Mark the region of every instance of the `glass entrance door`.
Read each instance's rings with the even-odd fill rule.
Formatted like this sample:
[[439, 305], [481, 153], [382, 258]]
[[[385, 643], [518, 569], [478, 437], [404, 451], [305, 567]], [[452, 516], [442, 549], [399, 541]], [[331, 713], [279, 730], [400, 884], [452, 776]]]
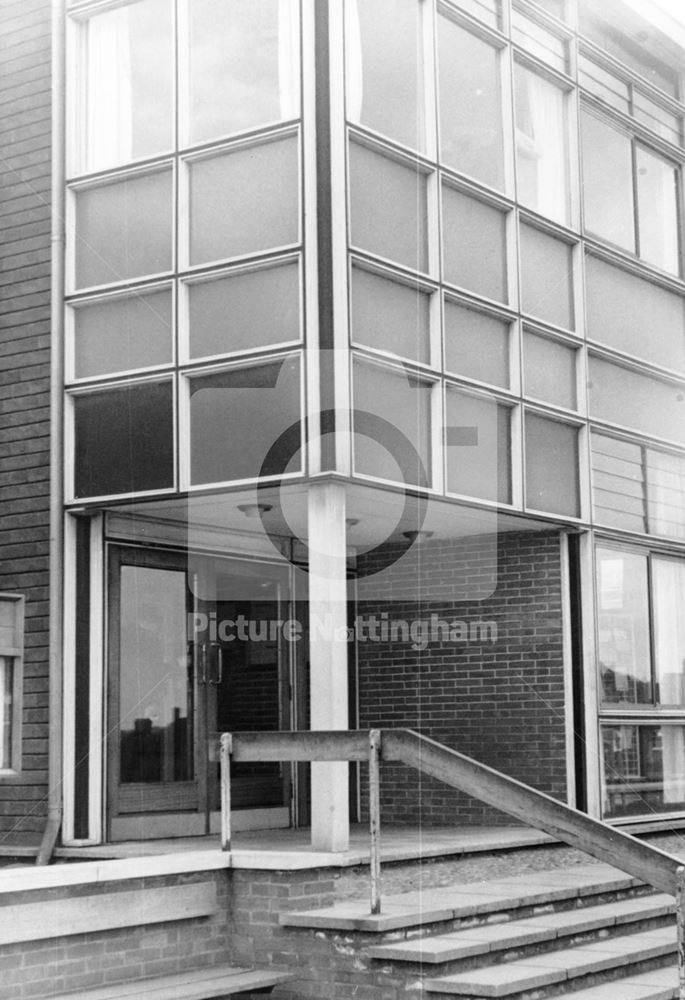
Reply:
[[[288, 602], [288, 572], [285, 567], [228, 558], [111, 546], [109, 566], [108, 827], [110, 840], [199, 835], [219, 829], [219, 779], [216, 749], [219, 732], [287, 728], [291, 724], [289, 697], [290, 652], [282, 627]], [[289, 769], [274, 765], [234, 765], [232, 796], [236, 829], [290, 825]]]

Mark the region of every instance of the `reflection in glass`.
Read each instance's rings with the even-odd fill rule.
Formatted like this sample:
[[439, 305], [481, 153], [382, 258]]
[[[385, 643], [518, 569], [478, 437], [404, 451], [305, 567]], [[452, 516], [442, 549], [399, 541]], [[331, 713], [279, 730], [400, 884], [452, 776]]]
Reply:
[[593, 515], [597, 523], [639, 532], [646, 532], [646, 512], [643, 449], [637, 444], [593, 432], [591, 439]]
[[584, 221], [586, 230], [631, 252], [636, 252], [631, 139], [627, 136], [590, 113], [583, 112], [581, 117], [582, 133], [582, 165], [584, 201]]
[[651, 704], [652, 698], [649, 607], [648, 556], [632, 552], [599, 547], [596, 554], [598, 654], [602, 701], [612, 704]]
[[241, 145], [221, 154], [190, 162], [190, 259], [192, 264], [199, 264], [293, 244], [299, 240], [299, 225], [298, 143], [295, 135], [245, 146]]
[[75, 192], [75, 278], [77, 289], [170, 271], [172, 264], [172, 174], [169, 168], [141, 174], [132, 174], [107, 183], [82, 188]]
[[504, 186], [503, 139], [499, 53], [496, 49], [446, 16], [440, 16], [438, 22], [439, 68], [440, 158], [444, 164], [500, 189]]
[[270, 123], [299, 117], [299, 4], [294, 0], [192, 0], [189, 4], [189, 98], [190, 144], [200, 143], [239, 131], [256, 128]]
[[424, 150], [424, 138], [422, 68], [422, 27], [421, 4], [413, 0], [346, 0], [346, 48], [347, 116], [350, 121], [362, 124], [414, 149]]
[[85, 23], [85, 102], [82, 132], [86, 137], [84, 170], [89, 171], [100, 170], [170, 150], [173, 145], [172, 121], [173, 83], [172, 4], [167, 0], [141, 0], [91, 15]]
[[515, 71], [516, 148], [518, 197], [521, 202], [538, 212], [563, 224], [569, 219], [565, 95], [559, 88], [542, 77], [517, 63]]
[[659, 705], [685, 707], [685, 560], [655, 557], [652, 562], [655, 645], [654, 649], [657, 693]]
[[652, 533], [669, 536], [673, 538], [685, 538], [685, 460], [682, 456], [645, 448], [648, 490], [649, 529]]
[[119, 645], [120, 659], [120, 690], [119, 713], [120, 745], [120, 779], [121, 783], [186, 781], [193, 778], [193, 689], [192, 660], [188, 655], [186, 635], [186, 585], [184, 572], [124, 564], [121, 568]]
[[684, 811], [685, 807], [685, 727], [678, 725], [611, 725], [602, 725], [602, 751], [603, 763], [602, 786], [603, 814], [605, 818], [614, 818]]
[[302, 460], [299, 451], [291, 464], [287, 462], [289, 455], [287, 444], [283, 442], [280, 450], [273, 451], [273, 447], [285, 431], [292, 428], [291, 444], [299, 449], [301, 428], [299, 360], [292, 356], [277, 361], [192, 377], [190, 381], [190, 430], [191, 484], [199, 484], [248, 479], [300, 470]]
[[173, 349], [172, 308], [171, 290], [167, 288], [160, 290], [148, 290], [135, 294], [82, 304], [74, 309], [74, 372], [76, 379], [170, 363]]

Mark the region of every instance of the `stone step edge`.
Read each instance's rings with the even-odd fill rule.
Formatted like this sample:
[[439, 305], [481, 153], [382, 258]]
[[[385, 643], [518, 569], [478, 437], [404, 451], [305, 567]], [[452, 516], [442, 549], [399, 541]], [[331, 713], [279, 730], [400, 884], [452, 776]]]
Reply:
[[[554, 966], [545, 966], [550, 955], [541, 955], [480, 969], [425, 980], [423, 986], [426, 991], [456, 996], [491, 998], [513, 996], [595, 973], [633, 965], [676, 952], [675, 928], [668, 930], [674, 939], [659, 941], [655, 930], [629, 936], [633, 939], [652, 935], [653, 941], [644, 940], [640, 946], [633, 945], [629, 950], [602, 951], [601, 946], [608, 942], [604, 941], [553, 953], [558, 958]], [[575, 955], [576, 963], [569, 961]]]
[[[552, 943], [579, 933], [621, 928], [648, 919], [654, 919], [675, 914], [675, 900], [666, 894], [645, 897], [642, 910], [625, 907], [626, 912], [621, 919], [621, 901], [576, 909], [563, 912], [576, 919], [563, 926], [544, 928], [546, 914], [495, 924], [485, 924], [481, 927], [471, 928], [381, 945], [372, 946], [367, 954], [373, 959], [428, 965], [435, 965], [467, 958], [476, 957], [517, 947], [523, 948], [531, 944]], [[495, 927], [500, 928], [501, 936], [494, 940], [478, 939], [479, 932], [487, 935]], [[432, 952], [422, 948], [422, 944], [442, 944]], [[529, 935], [523, 936], [519, 931], [529, 929]], [[634, 898], [624, 902], [635, 904]], [[506, 936], [511, 930], [516, 933]]]
[[[416, 892], [393, 895], [383, 899], [381, 915], [371, 915], [368, 900], [343, 901], [328, 907], [303, 911], [293, 911], [279, 915], [279, 925], [301, 928], [379, 933], [432, 923], [508, 911], [555, 902], [562, 902], [576, 898], [628, 890], [644, 884], [630, 876], [620, 874], [613, 878], [551, 888], [543, 886], [531, 891], [502, 891], [501, 895], [488, 895], [488, 886], [496, 887], [498, 883], [475, 883], [424, 890], [426, 901], [416, 906]], [[440, 900], [437, 905], [428, 901], [439, 893], [441, 897], [454, 896], [454, 902]]]

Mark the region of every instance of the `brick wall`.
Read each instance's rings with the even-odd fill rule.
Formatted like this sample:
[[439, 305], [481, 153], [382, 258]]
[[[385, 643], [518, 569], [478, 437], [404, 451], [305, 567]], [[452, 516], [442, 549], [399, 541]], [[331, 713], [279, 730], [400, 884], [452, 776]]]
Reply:
[[0, 848], [15, 843], [37, 843], [45, 823], [45, 798], [47, 783], [47, 674], [48, 556], [49, 342], [51, 113], [50, 96], [50, 5], [48, 0], [2, 0], [0, 10], [0, 590], [26, 595], [25, 672], [23, 734], [23, 771], [17, 778], [0, 778]]
[[[360, 727], [412, 727], [520, 780], [563, 799], [566, 794], [565, 730], [561, 606], [560, 546], [558, 533], [521, 533], [426, 543], [386, 571], [383, 584], [387, 598], [378, 599], [378, 582], [363, 576], [359, 585], [361, 619], [387, 614], [389, 620], [414, 620], [464, 623], [467, 627], [465, 642], [459, 629], [452, 636], [436, 628], [436, 639], [417, 651], [411, 641], [380, 642], [364, 641], [358, 643]], [[512, 822], [504, 816], [400, 765], [383, 765], [381, 786], [383, 822], [439, 824]], [[495, 623], [496, 641], [477, 632], [480, 623]], [[366, 795], [362, 780], [362, 807]]]

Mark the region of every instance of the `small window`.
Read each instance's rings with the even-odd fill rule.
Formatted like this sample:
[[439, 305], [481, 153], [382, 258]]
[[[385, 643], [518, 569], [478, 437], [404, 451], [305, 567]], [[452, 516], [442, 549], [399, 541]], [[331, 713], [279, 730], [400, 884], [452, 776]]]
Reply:
[[580, 513], [578, 436], [578, 428], [528, 411], [525, 417], [526, 486], [526, 507], [530, 509], [574, 517], [578, 517]]
[[108, 182], [75, 189], [75, 282], [78, 289], [168, 272], [172, 266], [173, 181], [170, 168], [150, 172], [129, 174]]
[[561, 341], [529, 332], [525, 332], [523, 341], [524, 355], [524, 385], [526, 395], [548, 403], [569, 409], [575, 409], [577, 405], [576, 370], [576, 350]]
[[446, 16], [441, 16], [438, 21], [439, 97], [441, 160], [445, 165], [501, 190], [504, 185], [503, 137], [499, 51]]
[[24, 596], [12, 594], [0, 594], [0, 771], [19, 771], [21, 767], [21, 736], [24, 635]]
[[512, 13], [512, 41], [530, 53], [562, 73], [567, 71], [567, 46], [565, 41], [544, 27], [535, 20], [514, 9]]
[[597, 597], [598, 662], [603, 703], [620, 704], [624, 707], [651, 703], [653, 696], [651, 674], [648, 555], [612, 548], [598, 548], [596, 553]]
[[124, 295], [82, 303], [73, 309], [74, 349], [74, 378], [85, 378], [171, 363], [173, 353], [172, 292], [168, 287], [160, 290], [150, 289], [130, 295]]
[[444, 311], [445, 333], [445, 364], [448, 371], [458, 375], [504, 388], [510, 387], [509, 345], [510, 322], [491, 314], [468, 308], [462, 304], [446, 299]]
[[501, 302], [508, 302], [506, 258], [506, 216], [499, 208], [469, 196], [448, 185], [443, 185], [443, 229], [444, 279], [452, 284]]
[[465, 393], [447, 388], [447, 424], [445, 430], [445, 440], [447, 475], [447, 487], [450, 492], [507, 504], [512, 503], [511, 458], [511, 408], [490, 397]]
[[75, 498], [167, 489], [173, 487], [173, 392], [171, 380], [156, 382], [143, 382], [94, 392], [74, 397], [74, 436]]
[[553, 324], [570, 330], [574, 329], [573, 283], [573, 263], [572, 246], [534, 227], [522, 224], [520, 228], [522, 305], [523, 311]]
[[270, 345], [295, 341], [300, 338], [300, 312], [299, 267], [297, 262], [291, 261], [283, 264], [238, 271], [189, 283], [187, 287], [189, 320], [190, 356], [194, 358], [256, 349]]
[[346, 50], [347, 116], [350, 121], [360, 123], [413, 149], [424, 149], [424, 116], [420, 110], [423, 102], [422, 85], [422, 19], [421, 4], [413, 0], [346, 0]]
[[353, 266], [352, 273], [351, 306], [352, 337], [356, 342], [410, 359], [426, 363], [430, 362], [430, 294], [420, 288]]
[[297, 139], [293, 136], [235, 148], [221, 154], [190, 161], [190, 264], [199, 264], [248, 254], [297, 243], [299, 238], [298, 155]]
[[351, 241], [353, 245], [416, 270], [425, 272], [428, 267], [427, 209], [427, 176], [405, 161], [391, 158], [353, 141], [350, 145], [350, 183]]

